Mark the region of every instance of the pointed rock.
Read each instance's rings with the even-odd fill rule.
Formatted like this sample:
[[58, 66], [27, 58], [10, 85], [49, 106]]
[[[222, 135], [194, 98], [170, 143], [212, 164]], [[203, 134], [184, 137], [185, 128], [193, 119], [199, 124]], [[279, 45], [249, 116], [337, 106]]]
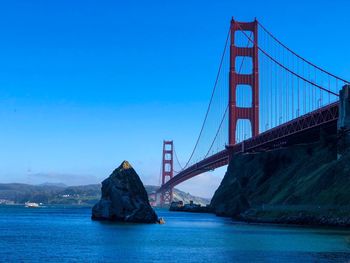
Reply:
[[113, 171], [113, 172], [108, 178], [103, 181], [101, 190], [102, 192], [101, 200], [92, 208], [92, 219], [97, 220], [105, 220], [144, 223], [157, 223], [158, 218], [152, 207], [150, 206], [147, 193], [142, 182], [136, 172], [132, 167], [129, 162], [123, 161], [119, 167]]

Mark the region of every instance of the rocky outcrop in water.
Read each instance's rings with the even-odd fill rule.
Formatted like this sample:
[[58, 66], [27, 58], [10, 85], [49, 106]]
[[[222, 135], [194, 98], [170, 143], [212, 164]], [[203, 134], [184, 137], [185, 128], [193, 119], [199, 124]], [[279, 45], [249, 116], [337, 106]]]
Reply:
[[124, 161], [108, 178], [103, 181], [101, 190], [102, 192], [101, 200], [92, 208], [92, 219], [97, 220], [105, 220], [140, 223], [156, 223], [158, 219], [156, 214], [149, 203], [147, 193], [139, 177], [135, 171], [127, 161]]

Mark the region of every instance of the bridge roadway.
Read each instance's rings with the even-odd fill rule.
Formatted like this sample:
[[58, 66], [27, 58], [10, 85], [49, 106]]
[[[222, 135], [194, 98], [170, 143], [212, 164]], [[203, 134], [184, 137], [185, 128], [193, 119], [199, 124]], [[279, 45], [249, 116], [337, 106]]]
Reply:
[[195, 164], [194, 164], [183, 170], [159, 188], [157, 192], [160, 193], [202, 173], [215, 169], [228, 164], [230, 156], [239, 153], [264, 151], [288, 145], [309, 141], [319, 136], [321, 129], [328, 129], [335, 132], [337, 123], [339, 110], [338, 107], [339, 102], [335, 102], [306, 114], [261, 133], [257, 136], [231, 146], [227, 146], [225, 149], [202, 160]]

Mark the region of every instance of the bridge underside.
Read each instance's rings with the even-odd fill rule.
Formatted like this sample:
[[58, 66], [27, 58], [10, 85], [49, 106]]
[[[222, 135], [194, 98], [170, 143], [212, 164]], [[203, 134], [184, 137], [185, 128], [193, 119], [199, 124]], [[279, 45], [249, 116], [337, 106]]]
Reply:
[[255, 152], [270, 150], [275, 148], [284, 147], [291, 145], [315, 141], [319, 139], [322, 132], [330, 134], [335, 134], [337, 130], [338, 111], [339, 113], [338, 102], [337, 102], [318, 109], [267, 131], [245, 141], [231, 146], [227, 146], [226, 149], [206, 158], [199, 162], [183, 170], [162, 186], [158, 191], [160, 193], [172, 188], [177, 185], [193, 177], [228, 164], [231, 157], [238, 153]]

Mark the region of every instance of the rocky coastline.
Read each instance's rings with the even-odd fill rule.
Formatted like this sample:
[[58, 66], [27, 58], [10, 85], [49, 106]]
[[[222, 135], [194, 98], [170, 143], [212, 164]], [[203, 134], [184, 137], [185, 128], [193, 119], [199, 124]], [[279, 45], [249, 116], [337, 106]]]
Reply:
[[279, 211], [262, 211], [251, 209], [240, 214], [236, 217], [233, 217], [233, 219], [250, 223], [282, 224], [293, 225], [316, 226], [341, 227], [350, 227], [350, 215], [348, 211], [335, 210], [333, 209], [326, 211], [312, 212], [304, 210], [305, 211], [300, 211], [296, 210], [292, 211], [285, 211], [282, 209]]
[[266, 152], [250, 153], [236, 155], [230, 162], [226, 173], [219, 187], [213, 196], [210, 206], [212, 212], [219, 216], [231, 217], [236, 220], [252, 223], [289, 224], [298, 225], [323, 226], [350, 226], [350, 194], [348, 190], [350, 186], [350, 152], [344, 152], [340, 159], [337, 153], [337, 147], [339, 143], [339, 137], [332, 135], [323, 136], [318, 142], [290, 146]]

